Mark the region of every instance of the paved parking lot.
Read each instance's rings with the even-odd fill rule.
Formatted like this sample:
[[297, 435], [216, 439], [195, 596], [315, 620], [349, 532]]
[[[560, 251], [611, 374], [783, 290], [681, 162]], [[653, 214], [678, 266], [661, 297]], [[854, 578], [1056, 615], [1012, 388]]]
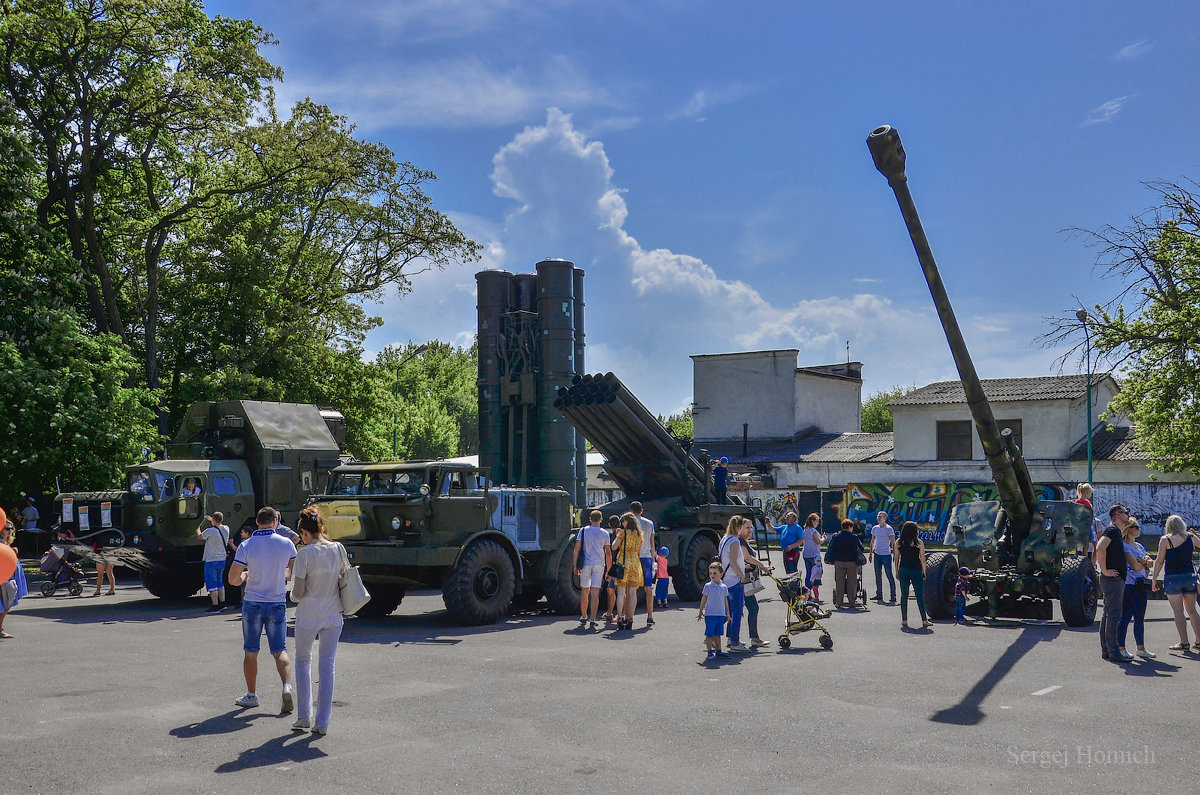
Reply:
[[1175, 635], [1166, 602], [1151, 602], [1148, 645], [1161, 654], [1156, 662], [1119, 666], [1099, 661], [1097, 631], [1006, 622], [902, 633], [894, 605], [832, 616], [833, 650], [820, 650], [815, 633], [796, 636], [786, 653], [773, 642], [784, 622], [779, 599], [764, 601], [761, 620], [771, 648], [715, 666], [703, 662], [702, 632], [693, 604], [662, 610], [655, 628], [581, 634], [575, 621], [531, 612], [485, 628], [449, 626], [437, 592], [414, 593], [386, 620], [349, 620], [338, 655], [337, 699], [328, 737], [290, 731], [292, 717], [278, 715], [278, 682], [264, 650], [260, 670], [262, 708], [243, 710], [232, 704], [242, 691], [239, 614], [205, 615], [199, 596], [184, 604], [162, 604], [132, 582], [121, 582], [116, 597], [28, 596], [5, 623], [17, 638], [0, 642], [4, 679], [0, 710], [5, 739], [3, 792], [324, 791], [678, 792], [739, 788], [793, 792], [962, 792], [986, 788], [1027, 791], [1196, 791], [1194, 737], [1200, 655], [1166, 652]]

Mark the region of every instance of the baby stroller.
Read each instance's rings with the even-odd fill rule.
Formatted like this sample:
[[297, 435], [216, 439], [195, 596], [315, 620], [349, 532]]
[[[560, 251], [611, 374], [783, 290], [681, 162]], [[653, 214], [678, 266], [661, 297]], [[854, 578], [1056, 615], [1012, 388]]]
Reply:
[[833, 645], [832, 637], [819, 620], [830, 617], [830, 611], [822, 611], [819, 605], [810, 599], [809, 590], [803, 584], [801, 576], [793, 575], [782, 580], [768, 574], [778, 587], [780, 598], [787, 606], [785, 630], [778, 638], [779, 648], [786, 649], [791, 646], [790, 635], [817, 630], [822, 632], [819, 642], [824, 649], [831, 649]]
[[40, 571], [46, 575], [41, 584], [41, 595], [48, 597], [53, 595], [58, 588], [65, 585], [72, 596], [79, 596], [83, 590], [83, 571], [79, 564], [68, 561], [68, 553], [64, 547], [52, 545], [41, 559]]

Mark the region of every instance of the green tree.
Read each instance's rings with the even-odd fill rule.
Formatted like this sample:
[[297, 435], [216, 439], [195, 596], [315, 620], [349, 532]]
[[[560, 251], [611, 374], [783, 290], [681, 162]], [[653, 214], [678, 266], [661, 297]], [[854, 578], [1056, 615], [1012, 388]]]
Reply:
[[[1136, 443], [1154, 457], [1154, 466], [1165, 471], [1189, 471], [1200, 476], [1200, 302], [1200, 183], [1189, 179], [1182, 182], [1153, 181], [1145, 184], [1156, 194], [1156, 204], [1120, 228], [1107, 225], [1096, 231], [1074, 230], [1098, 249], [1097, 267], [1105, 277], [1122, 283], [1114, 298], [1088, 312], [1087, 323], [1093, 347], [1102, 358], [1124, 372], [1121, 391], [1108, 407], [1109, 412], [1127, 412], [1136, 426]], [[1085, 340], [1082, 325], [1073, 311], [1067, 318], [1050, 318], [1049, 342], [1071, 342], [1073, 346], [1063, 359], [1082, 353]]]
[[897, 386], [890, 389], [881, 391], [871, 395], [862, 403], [861, 412], [861, 431], [869, 433], [893, 432], [893, 416], [888, 404], [893, 401], [915, 390], [914, 386], [903, 387]]
[[684, 408], [682, 412], [665, 417], [661, 414], [657, 416], [657, 420], [673, 434], [678, 438], [683, 439], [690, 439], [694, 438], [694, 430], [692, 408]]

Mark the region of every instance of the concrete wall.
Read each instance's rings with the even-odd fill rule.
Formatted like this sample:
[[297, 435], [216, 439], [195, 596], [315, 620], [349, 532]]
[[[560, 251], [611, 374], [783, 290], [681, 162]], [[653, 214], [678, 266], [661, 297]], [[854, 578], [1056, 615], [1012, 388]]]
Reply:
[[748, 432], [751, 438], [785, 438], [793, 435], [797, 359], [799, 351], [795, 349], [693, 356], [694, 400], [694, 433], [696, 439], [717, 440], [742, 439], [744, 422], [749, 424]]
[[831, 377], [798, 370], [795, 375], [795, 411], [794, 432], [812, 426], [829, 433], [859, 432], [861, 428], [861, 399], [862, 381], [857, 379]]

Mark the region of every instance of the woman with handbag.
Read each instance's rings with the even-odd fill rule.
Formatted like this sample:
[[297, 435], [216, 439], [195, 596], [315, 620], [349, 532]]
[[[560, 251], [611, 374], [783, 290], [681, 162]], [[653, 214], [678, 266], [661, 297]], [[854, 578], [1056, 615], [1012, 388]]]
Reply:
[[722, 581], [728, 589], [728, 597], [730, 612], [727, 635], [729, 651], [743, 653], [750, 651], [749, 647], [740, 642], [740, 633], [743, 610], [745, 603], [745, 588], [743, 582], [746, 572], [745, 557], [743, 553], [740, 535], [742, 523], [746, 521], [741, 515], [735, 515], [729, 520], [725, 534], [721, 540], [718, 552], [724, 573]]
[[1140, 527], [1136, 519], [1132, 517], [1122, 531], [1124, 551], [1127, 563], [1127, 572], [1121, 616], [1118, 626], [1119, 654], [1131, 660], [1133, 655], [1129, 654], [1125, 647], [1128, 628], [1132, 620], [1138, 656], [1144, 659], [1152, 659], [1156, 657], [1155, 653], [1147, 650], [1144, 645], [1145, 617], [1150, 587], [1147, 573], [1153, 564], [1145, 547], [1136, 541], [1140, 533]]
[[923, 589], [925, 574], [925, 552], [923, 544], [918, 534], [918, 527], [916, 523], [909, 521], [902, 525], [900, 535], [895, 543], [896, 547], [895, 561], [897, 577], [900, 581], [901, 593], [900, 603], [902, 618], [902, 629], [908, 629], [907, 614], [907, 605], [909, 589], [911, 585], [921, 615], [923, 627], [930, 627], [932, 623], [927, 616], [924, 600]]
[[[27, 582], [23, 568], [18, 560], [16, 567], [12, 575], [0, 585], [0, 638], [9, 639], [14, 637], [3, 628], [4, 620], [11, 609], [28, 593]], [[16, 550], [14, 545], [15, 529], [12, 523], [8, 521], [4, 511], [0, 509], [0, 542]]]
[[[323, 519], [313, 506], [300, 512], [297, 527], [304, 545], [297, 553], [293, 576], [294, 582], [292, 596], [298, 603], [295, 613], [295, 639], [296, 645], [295, 672], [298, 698], [297, 719], [293, 724], [292, 729], [310, 729], [315, 734], [326, 734], [331, 716], [334, 686], [336, 649], [343, 627], [342, 607], [339, 592], [339, 585], [347, 567], [347, 557], [342, 545], [329, 539], [324, 530]], [[312, 646], [319, 636], [318, 666], [319, 688], [314, 722], [311, 677]]]
[[[743, 558], [747, 567], [747, 574], [743, 581], [745, 597], [746, 616], [750, 646], [754, 648], [765, 646], [770, 644], [759, 637], [758, 620], [759, 606], [756, 595], [760, 591], [765, 589], [761, 575], [773, 572], [773, 567], [759, 560], [753, 555], [748, 541], [753, 531], [752, 521], [744, 518], [739, 529], [739, 536]], [[755, 570], [752, 574], [749, 569]]]
[[615, 581], [618, 593], [618, 610], [620, 614], [617, 620], [617, 629], [632, 629], [634, 612], [636, 607], [638, 590], [644, 586], [642, 568], [639, 556], [642, 543], [642, 534], [637, 517], [630, 511], [621, 516], [620, 527], [613, 545], [613, 565], [609, 572]]

